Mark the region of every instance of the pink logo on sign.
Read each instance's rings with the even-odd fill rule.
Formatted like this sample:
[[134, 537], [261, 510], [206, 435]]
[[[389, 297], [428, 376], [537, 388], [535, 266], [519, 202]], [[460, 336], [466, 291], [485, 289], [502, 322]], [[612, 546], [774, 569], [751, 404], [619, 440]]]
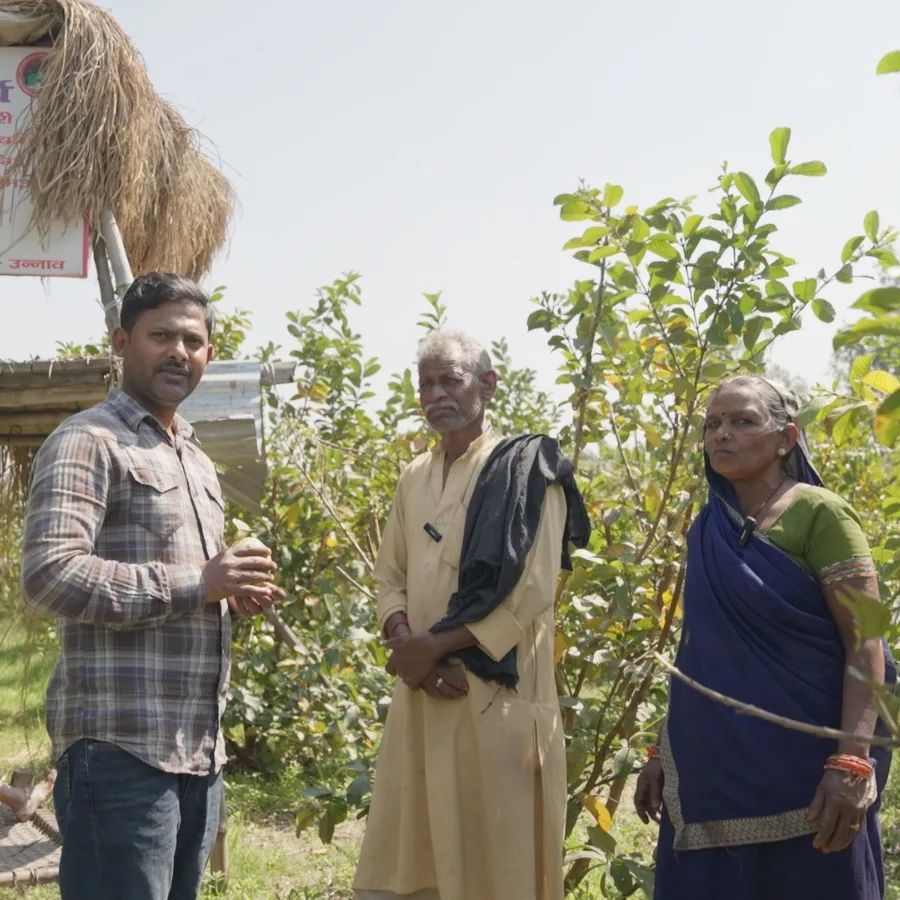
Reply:
[[49, 54], [46, 52], [38, 51], [23, 58], [19, 64], [16, 74], [16, 79], [19, 86], [28, 97], [34, 97], [43, 79], [43, 70], [44, 64]]

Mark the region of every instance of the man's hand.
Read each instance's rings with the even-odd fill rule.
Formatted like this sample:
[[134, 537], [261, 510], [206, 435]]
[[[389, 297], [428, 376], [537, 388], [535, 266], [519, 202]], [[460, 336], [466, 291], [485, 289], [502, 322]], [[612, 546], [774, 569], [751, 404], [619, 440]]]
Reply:
[[453, 700], [465, 696], [468, 692], [468, 686], [464, 668], [461, 664], [447, 663], [440, 663], [422, 680], [421, 687], [432, 699], [445, 700]]
[[216, 603], [223, 599], [236, 597], [247, 598], [261, 605], [269, 605], [285, 595], [273, 585], [277, 565], [272, 561], [270, 551], [260, 542], [241, 541], [208, 560], [203, 570], [208, 603]]
[[664, 775], [660, 758], [653, 758], [648, 760], [639, 773], [634, 796], [634, 805], [639, 817], [645, 824], [652, 820], [659, 823], [661, 816]]
[[274, 585], [269, 585], [269, 595], [265, 598], [254, 598], [246, 595], [227, 597], [226, 601], [230, 610], [240, 618], [244, 618], [262, 613], [266, 609], [285, 598], [286, 594], [282, 589]]
[[409, 634], [400, 634], [386, 640], [384, 644], [391, 652], [387, 665], [387, 671], [402, 678], [411, 689], [418, 689], [427, 675], [434, 669], [443, 653], [435, 635], [428, 631]]
[[817, 832], [813, 842], [814, 847], [825, 853], [837, 852], [846, 848], [856, 837], [864, 823], [867, 809], [870, 801], [867, 795], [869, 786], [867, 779], [830, 769], [825, 771], [807, 815], [807, 819], [817, 823]]

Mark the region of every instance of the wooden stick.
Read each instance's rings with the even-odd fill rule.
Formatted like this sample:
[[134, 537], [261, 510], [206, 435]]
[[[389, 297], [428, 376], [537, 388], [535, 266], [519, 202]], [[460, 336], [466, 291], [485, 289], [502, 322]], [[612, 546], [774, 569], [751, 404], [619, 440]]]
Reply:
[[740, 713], [759, 718], [787, 729], [836, 740], [849, 740], [892, 748], [900, 747], [900, 738], [892, 738], [851, 733], [829, 727], [812, 725], [808, 723], [778, 715], [720, 693], [699, 683], [679, 670], [659, 653], [655, 653], [654, 658], [672, 675], [703, 695], [722, 704], [732, 708]]

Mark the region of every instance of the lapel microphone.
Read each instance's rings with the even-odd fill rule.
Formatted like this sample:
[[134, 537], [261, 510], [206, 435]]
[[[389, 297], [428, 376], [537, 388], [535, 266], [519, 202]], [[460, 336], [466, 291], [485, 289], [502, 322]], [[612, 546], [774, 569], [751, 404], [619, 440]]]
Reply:
[[441, 542], [443, 535], [430, 523], [427, 521], [423, 527], [426, 533], [436, 542]]
[[743, 526], [739, 538], [739, 546], [743, 548], [747, 546], [753, 533], [757, 526], [756, 520], [752, 517], [748, 516], [744, 520]]

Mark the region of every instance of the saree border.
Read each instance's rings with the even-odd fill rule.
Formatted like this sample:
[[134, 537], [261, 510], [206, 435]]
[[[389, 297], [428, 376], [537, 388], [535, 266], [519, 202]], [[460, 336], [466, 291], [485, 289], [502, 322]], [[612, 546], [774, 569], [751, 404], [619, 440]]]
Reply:
[[674, 829], [674, 850], [695, 850], [779, 841], [815, 833], [818, 827], [806, 819], [807, 807], [766, 816], [711, 820], [703, 822], [685, 822], [679, 794], [679, 776], [669, 741], [667, 721], [661, 730], [660, 753], [664, 777], [663, 800]]

